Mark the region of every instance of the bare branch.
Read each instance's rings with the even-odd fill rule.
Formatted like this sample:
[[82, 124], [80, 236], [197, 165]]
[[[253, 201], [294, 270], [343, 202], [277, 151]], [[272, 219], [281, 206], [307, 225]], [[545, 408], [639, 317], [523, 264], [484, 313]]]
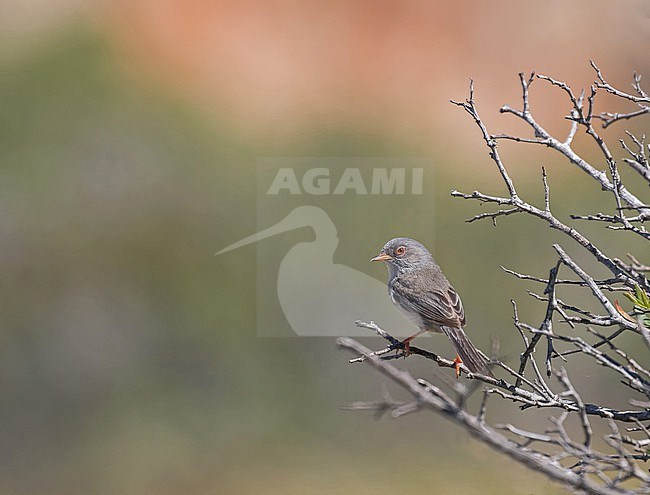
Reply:
[[637, 330], [637, 326], [623, 317], [616, 309], [606, 297], [593, 278], [577, 265], [558, 244], [554, 244], [553, 247], [558, 253], [563, 263], [573, 270], [587, 285], [591, 290], [593, 294], [607, 311], [611, 319], [623, 327], [633, 330]]
[[[629, 291], [629, 288], [625, 287], [614, 287], [613, 284], [617, 283], [618, 279], [614, 278], [603, 280], [595, 280], [595, 283], [604, 290], [613, 291]], [[499, 266], [505, 272], [523, 280], [529, 280], [546, 284], [548, 284], [549, 280], [530, 275], [522, 274], [503, 266]], [[585, 281], [577, 280], [559, 279], [554, 282], [558, 285], [571, 285], [586, 286]]]
[[[650, 241], [644, 222], [650, 219], [650, 205], [626, 189], [618, 169], [618, 163], [605, 140], [594, 127], [594, 119], [602, 120], [604, 128], [615, 122], [639, 117], [650, 112], [650, 99], [641, 87], [641, 77], [634, 74], [633, 93], [622, 91], [609, 84], [593, 63], [598, 79], [588, 91], [574, 92], [567, 83], [544, 75], [519, 75], [522, 92], [522, 108], [518, 109], [505, 105], [499, 110], [525, 121], [533, 132], [533, 138], [490, 133], [479, 115], [474, 98], [474, 83], [470, 80], [469, 97], [463, 102], [452, 102], [470, 115], [478, 128], [507, 191], [503, 197], [476, 191], [465, 193], [454, 190], [451, 196], [497, 205], [496, 211], [478, 213], [467, 222], [490, 218], [495, 226], [497, 219], [519, 213], [541, 219], [554, 229], [569, 237], [612, 274], [606, 278], [592, 276], [578, 254], [572, 257], [558, 244], [552, 244], [558, 258], [546, 278], [523, 274], [501, 266], [505, 272], [518, 278], [544, 284], [543, 295], [527, 290], [530, 296], [546, 304], [544, 317], [537, 327], [520, 319], [516, 302], [512, 300], [514, 326], [522, 337], [523, 349], [515, 366], [511, 367], [498, 354], [498, 345], [494, 339], [490, 366], [503, 377], [473, 374], [462, 364], [465, 381], [454, 380], [443, 368], [455, 368], [456, 362], [429, 351], [410, 346], [411, 353], [437, 363], [433, 382], [411, 376], [393, 364], [396, 359], [405, 357], [404, 344], [374, 323], [357, 322], [358, 326], [367, 328], [387, 341], [387, 347], [373, 351], [348, 338], [339, 339], [338, 344], [358, 354], [349, 362], [369, 364], [413, 394], [413, 400], [395, 401], [383, 387], [380, 400], [354, 403], [347, 408], [375, 411], [377, 417], [387, 413], [397, 417], [427, 408], [436, 411], [467, 430], [473, 438], [567, 486], [570, 490], [596, 494], [638, 495], [650, 493], [650, 476], [642, 463], [650, 460], [650, 371], [639, 356], [640, 349], [626, 350], [623, 345], [641, 341], [643, 353], [650, 351], [650, 331], [645, 325], [650, 306], [650, 285], [646, 277], [650, 267], [628, 252], [626, 261], [608, 255], [593, 241], [573, 226], [578, 221], [595, 222], [610, 230], [631, 232], [643, 241]], [[611, 195], [612, 204], [602, 212], [569, 215], [570, 220], [562, 221], [553, 214], [547, 170], [542, 166], [543, 207], [531, 204], [520, 196], [498, 149], [501, 140], [542, 145], [559, 152]], [[617, 377], [627, 392], [640, 395], [641, 399], [629, 398], [630, 409], [619, 409], [588, 401], [588, 394], [578, 392], [569, 375], [573, 356], [581, 354], [600, 371]], [[562, 141], [552, 136], [533, 116], [529, 96], [531, 85], [538, 79], [545, 81], [565, 94], [571, 106], [567, 119], [572, 123], [567, 137]], [[486, 419], [491, 396], [510, 403], [523, 414], [531, 408], [560, 410], [559, 417], [549, 417], [550, 427], [542, 431], [529, 431], [509, 422], [491, 426]], [[650, 183], [650, 166], [645, 138], [628, 133], [631, 142], [619, 141], [626, 157], [622, 160]], [[637, 110], [625, 113], [593, 113], [600, 89], [638, 106]], [[602, 170], [582, 158], [570, 147], [580, 129], [594, 141], [601, 156]], [[567, 287], [583, 287], [602, 310], [588, 309], [573, 301]], [[604, 294], [625, 291], [635, 305], [629, 313], [615, 299], [611, 300]], [[573, 440], [565, 424], [569, 417], [576, 417], [581, 427], [581, 441]], [[481, 388], [482, 396], [475, 415], [468, 410], [469, 397]], [[545, 338], [544, 374], [535, 355], [537, 345]], [[609, 433], [597, 441], [597, 423], [606, 423]], [[562, 265], [574, 273], [576, 278], [559, 278]], [[561, 369], [554, 369], [553, 360], [558, 358], [563, 361]], [[588, 332], [584, 339], [577, 332], [581, 330]], [[622, 433], [620, 424], [630, 425]], [[618, 338], [625, 333], [629, 339]]]
[[634, 170], [638, 173], [650, 184], [650, 165], [647, 152], [647, 148], [645, 142], [645, 135], [642, 135], [640, 139], [626, 130], [626, 134], [632, 139], [637, 148], [637, 152], [632, 150], [622, 138], [620, 141], [622, 148], [629, 154], [631, 158], [624, 158], [623, 161], [629, 165]]
[[589, 447], [591, 444], [593, 433], [586, 411], [585, 405], [570, 381], [566, 371], [563, 367], [558, 373], [558, 376], [561, 382], [566, 388], [566, 394], [573, 398], [579, 409], [581, 422], [585, 435], [585, 446]]
[[[544, 220], [553, 228], [568, 235], [595, 256], [597, 260], [608, 268], [616, 278], [623, 279], [631, 288], [635, 283], [643, 285], [647, 282], [635, 273], [626, 273], [620, 266], [607, 256], [581, 233], [557, 219], [551, 212], [548, 202], [546, 171], [542, 172], [545, 189], [545, 209], [540, 209], [521, 199], [517, 193], [515, 186], [499, 154], [497, 145], [498, 139], [504, 135], [495, 136], [490, 134], [480, 117], [475, 105], [473, 83], [470, 83], [470, 97], [464, 102], [451, 102], [461, 107], [471, 116], [479, 128], [485, 142], [490, 150], [489, 155], [495, 164], [508, 190], [510, 197], [489, 196], [478, 191], [468, 194], [453, 190], [452, 196], [509, 206]], [[501, 113], [512, 113], [530, 124], [538, 137], [535, 141], [544, 140], [544, 143], [566, 155], [568, 151], [573, 152], [567, 145], [556, 140], [539, 125], [531, 114], [528, 101], [528, 92], [534, 76], [526, 78], [521, 74], [519, 75], [523, 93], [523, 110], [516, 110], [508, 106], [501, 107]], [[632, 206], [650, 210], [650, 208], [637, 198], [630, 195], [620, 181], [613, 185], [607, 178], [605, 173], [597, 170], [576, 155], [574, 159], [578, 160], [579, 166], [602, 185], [604, 189], [615, 193], [617, 198], [623, 198]], [[547, 80], [568, 92], [580, 121], [586, 121], [581, 98], [576, 98], [566, 84], [543, 76], [536, 76]], [[600, 139], [589, 122], [592, 136], [598, 141]], [[611, 157], [608, 148], [602, 143], [600, 148]], [[591, 108], [595, 94], [593, 91], [589, 98]], [[489, 215], [481, 215], [472, 219], [485, 218]], [[496, 216], [504, 215], [497, 212]], [[508, 209], [508, 214], [514, 213]]]
[[639, 96], [636, 96], [617, 89], [608, 83], [604, 78], [601, 71], [593, 61], [589, 61], [596, 72], [598, 80], [596, 84], [600, 88], [604, 89], [608, 92], [619, 97], [635, 103], [644, 104], [650, 104], [650, 98], [640, 87], [641, 76], [635, 73], [634, 76], [634, 85], [633, 85]]
[[[368, 356], [365, 362], [413, 394], [417, 404], [441, 414], [468, 431], [471, 437], [547, 476], [574, 488], [596, 495], [637, 495], [643, 492], [624, 488], [619, 484], [607, 487], [590, 478], [577, 473], [573, 469], [565, 467], [558, 461], [541, 452], [526, 448], [515, 442], [462, 408], [439, 388], [415, 378], [409, 373], [400, 369], [372, 354], [371, 350], [350, 338], [338, 338], [338, 344], [359, 354]], [[536, 441], [548, 441], [557, 444], [562, 442], [557, 439], [549, 439], [548, 435], [528, 434], [513, 427], [508, 430]], [[600, 454], [594, 456], [599, 462], [607, 457]], [[590, 409], [586, 404], [585, 409]]]
[[626, 113], [614, 113], [604, 112], [595, 117], [603, 121], [603, 128], [606, 128], [610, 125], [621, 120], [628, 120], [645, 114], [650, 113], [650, 106], [643, 106], [638, 110]]

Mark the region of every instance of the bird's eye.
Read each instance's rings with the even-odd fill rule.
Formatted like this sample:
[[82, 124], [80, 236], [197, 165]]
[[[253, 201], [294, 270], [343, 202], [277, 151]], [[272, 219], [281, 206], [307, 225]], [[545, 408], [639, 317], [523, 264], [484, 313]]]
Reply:
[[407, 249], [403, 246], [399, 246], [395, 251], [395, 253], [399, 256], [401, 256], [405, 254], [406, 250]]

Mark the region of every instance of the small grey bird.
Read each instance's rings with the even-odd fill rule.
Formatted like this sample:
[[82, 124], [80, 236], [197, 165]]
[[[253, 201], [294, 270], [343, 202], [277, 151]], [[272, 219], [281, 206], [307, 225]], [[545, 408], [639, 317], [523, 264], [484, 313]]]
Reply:
[[470, 371], [493, 377], [486, 360], [477, 350], [463, 330], [466, 321], [461, 300], [430, 253], [421, 243], [409, 238], [395, 238], [386, 243], [378, 255], [370, 260], [386, 262], [389, 274], [388, 291], [391, 299], [406, 319], [421, 330], [403, 341], [408, 355], [410, 341], [427, 331], [445, 334], [453, 344], [458, 354], [456, 358], [456, 373], [458, 377], [461, 362], [465, 364]]

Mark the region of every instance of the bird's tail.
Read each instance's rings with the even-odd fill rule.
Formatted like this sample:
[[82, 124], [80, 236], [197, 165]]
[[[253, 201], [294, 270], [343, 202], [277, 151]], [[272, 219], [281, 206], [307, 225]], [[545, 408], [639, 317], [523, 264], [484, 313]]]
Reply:
[[442, 330], [446, 336], [450, 339], [463, 362], [471, 372], [493, 377], [494, 376], [489, 367], [487, 361], [479, 352], [466, 335], [463, 329], [443, 326]]

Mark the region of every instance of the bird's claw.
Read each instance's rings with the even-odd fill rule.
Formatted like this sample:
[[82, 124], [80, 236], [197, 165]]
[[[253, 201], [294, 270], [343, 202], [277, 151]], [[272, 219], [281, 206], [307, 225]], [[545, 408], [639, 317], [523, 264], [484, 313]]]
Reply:
[[410, 341], [408, 339], [402, 342], [402, 343], [404, 347], [403, 350], [404, 358], [409, 357], [407, 356], [411, 355], [410, 345]]
[[454, 367], [457, 380], [458, 379], [461, 373], [461, 366], [463, 362], [459, 355], [457, 354], [453, 362], [454, 362]]

